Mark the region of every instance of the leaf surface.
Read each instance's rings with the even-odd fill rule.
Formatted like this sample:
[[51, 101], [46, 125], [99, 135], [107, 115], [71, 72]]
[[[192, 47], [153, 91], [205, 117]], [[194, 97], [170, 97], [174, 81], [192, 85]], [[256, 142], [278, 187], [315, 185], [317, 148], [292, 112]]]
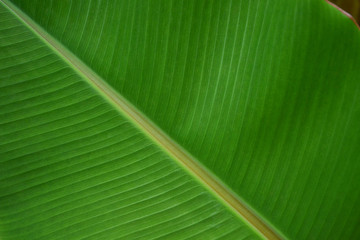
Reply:
[[[116, 90], [224, 183], [268, 224], [285, 237], [293, 239], [357, 239], [360, 235], [357, 225], [360, 219], [359, 200], [360, 193], [359, 124], [360, 111], [359, 98], [360, 33], [350, 20], [324, 1], [311, 0], [299, 1], [151, 1], [14, 1], [15, 4]], [[49, 101], [49, 104], [27, 100], [25, 105], [8, 105], [7, 109], [15, 110], [13, 116], [4, 111], [5, 121], [10, 127], [23, 126], [17, 119], [32, 116], [31, 111], [42, 113], [66, 106], [53, 104], [47, 91], [38, 101]], [[72, 92], [67, 100], [61, 92], [67, 90], [54, 83], [52, 91], [50, 86], [45, 90], [56, 92], [54, 99], [71, 107], [72, 101], [83, 101], [84, 106], [78, 104], [72, 109], [86, 110], [93, 115], [97, 110], [90, 109], [92, 98], [85, 94]], [[23, 41], [24, 47], [10, 47], [12, 56], [23, 52], [49, 65], [43, 71], [54, 69], [46, 52], [31, 48], [34, 44], [24, 36], [11, 41]], [[7, 154], [13, 165], [20, 162], [12, 160], [20, 153], [28, 154], [29, 149], [38, 155], [47, 147], [42, 143], [36, 148], [17, 149]], [[5, 61], [2, 66], [19, 69], [25, 57]], [[21, 147], [27, 134], [15, 134]], [[40, 64], [33, 60], [27, 68], [42, 68]], [[11, 93], [25, 89], [17, 84]], [[68, 139], [78, 139], [76, 127], [73, 136], [69, 135]], [[105, 132], [103, 124], [93, 125]], [[15, 26], [10, 32], [19, 33]], [[29, 85], [20, 75], [19, 80]], [[64, 116], [62, 112], [57, 112], [56, 116]], [[17, 177], [15, 181], [26, 181]], [[43, 78], [38, 79], [45, 85]]]
[[90, 84], [88, 79], [80, 73], [37, 35], [33, 32], [5, 6], [1, 5], [0, 10], [2, 24], [0, 30], [2, 34], [0, 40], [1, 58], [0, 62], [1, 90], [1, 122], [0, 227], [1, 239], [110, 239], [117, 238], [130, 239], [139, 238], [146, 239], [153, 238], [174, 239], [195, 238], [230, 238], [234, 237], [258, 239], [260, 234], [225, 206], [182, 168], [158, 145], [117, 109]]

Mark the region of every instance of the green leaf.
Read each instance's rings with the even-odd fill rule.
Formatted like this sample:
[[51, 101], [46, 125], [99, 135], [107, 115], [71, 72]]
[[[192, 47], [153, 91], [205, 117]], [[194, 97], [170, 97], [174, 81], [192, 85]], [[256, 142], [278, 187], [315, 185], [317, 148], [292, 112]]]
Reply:
[[360, 181], [360, 92], [360, 32], [346, 16], [324, 1], [312, 0], [249, 1], [243, 0], [154, 1], [14, 1], [14, 5], [6, 1], [1, 2], [0, 14], [0, 239], [112, 239], [116, 238], [213, 239], [272, 238], [309, 239], [360, 239], [359, 221]]
[[85, 238], [89, 239], [138, 238], [197, 238], [222, 237], [259, 238], [258, 234], [233, 212], [225, 207], [206, 189], [175, 163], [174, 159], [152, 139], [146, 136], [119, 107], [112, 105], [113, 101], [100, 93], [100, 89], [90, 79], [83, 75], [66, 59], [62, 58], [56, 50], [45, 43], [43, 39], [34, 33], [5, 7], [1, 5], [2, 34], [0, 42], [2, 55], [1, 66], [1, 181], [0, 201], [1, 239], [74, 239]]

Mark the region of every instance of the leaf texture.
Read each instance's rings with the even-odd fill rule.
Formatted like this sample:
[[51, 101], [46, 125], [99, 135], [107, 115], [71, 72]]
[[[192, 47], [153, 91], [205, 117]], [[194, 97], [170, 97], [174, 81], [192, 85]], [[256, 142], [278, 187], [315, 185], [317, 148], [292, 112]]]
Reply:
[[[360, 199], [360, 161], [359, 157], [360, 79], [360, 32], [350, 20], [324, 1], [316, 0], [303, 0], [249, 1], [243, 0], [207, 1], [48, 1], [13, 1], [16, 5], [78, 57], [185, 149], [195, 157], [243, 199], [269, 223], [286, 237], [293, 239], [356, 239], [360, 237], [360, 230], [357, 226], [360, 220], [360, 210], [358, 206]], [[48, 63], [47, 57], [37, 53], [35, 55]], [[17, 116], [25, 117], [25, 113], [18, 110]], [[9, 60], [5, 64], [13, 65]]]
[[5, 7], [0, 5], [0, 50], [1, 54], [0, 65], [0, 125], [0, 233], [1, 239], [136, 239], [162, 239], [207, 238], [230, 239], [234, 237], [244, 239], [258, 239], [259, 235], [236, 215], [224, 206], [200, 184], [189, 176], [189, 174], [176, 164], [173, 159], [147, 137], [105, 99], [81, 76], [36, 35], [31, 31]]

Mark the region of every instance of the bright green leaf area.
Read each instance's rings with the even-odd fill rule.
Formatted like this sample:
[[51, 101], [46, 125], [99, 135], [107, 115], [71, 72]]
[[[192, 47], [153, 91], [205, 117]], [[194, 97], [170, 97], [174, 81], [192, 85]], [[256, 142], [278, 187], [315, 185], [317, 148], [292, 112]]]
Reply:
[[57, 55], [4, 6], [0, 6], [0, 48], [1, 54], [0, 67], [1, 141], [0, 208], [0, 239], [112, 239], [117, 238], [130, 239], [139, 238], [148, 239], [152, 238], [175, 239], [194, 238], [238, 238], [255, 239], [259, 238], [243, 221], [224, 207], [198, 183], [194, 180], [157, 146], [141, 132], [104, 99], [62, 59]]
[[[360, 32], [350, 19], [322, 0], [228, 0], [74, 1], [12, 0], [18, 7], [79, 58], [220, 179], [278, 232], [291, 239], [360, 239], [360, 234], [360, 55]], [[155, 143], [134, 126], [78, 74], [3, 6], [0, 17], [0, 91], [1, 97], [0, 154], [0, 237], [59, 239], [90, 237], [111, 239], [115, 237], [129, 239], [140, 237], [146, 239], [164, 236], [169, 239], [177, 238], [212, 239], [222, 236], [228, 239], [239, 239], [255, 235], [250, 226], [226, 208], [180, 167]]]

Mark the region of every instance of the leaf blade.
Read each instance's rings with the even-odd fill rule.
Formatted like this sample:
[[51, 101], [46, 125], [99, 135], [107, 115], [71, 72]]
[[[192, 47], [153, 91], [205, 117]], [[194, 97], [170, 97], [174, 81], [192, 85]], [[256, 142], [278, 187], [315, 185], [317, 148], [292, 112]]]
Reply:
[[[104, 237], [164, 237], [176, 233], [176, 238], [211, 235], [219, 237], [235, 232], [243, 238], [260, 238], [256, 232], [233, 213], [224, 207], [200, 184], [192, 179], [185, 171], [175, 164], [171, 157], [148, 138], [91, 86], [83, 76], [79, 74], [63, 59], [25, 26], [21, 26], [21, 31], [31, 34], [33, 42], [22, 41], [16, 42], [17, 37], [12, 35], [12, 28], [19, 26], [21, 22], [1, 4], [1, 19], [14, 19], [15, 25], [7, 24], [1, 26], [2, 36], [0, 40], [1, 51], [3, 59], [12, 58], [17, 69], [16, 74], [7, 71], [8, 65], [0, 69], [1, 79], [9, 83], [1, 92], [8, 101], [4, 106], [12, 105], [14, 112], [9, 108], [1, 108], [0, 114], [9, 118], [1, 126], [1, 138], [7, 141], [1, 143], [0, 206], [0, 230], [3, 239], [26, 238], [37, 238], [41, 239], [58, 238], [77, 239], [81, 237], [95, 238]], [[37, 58], [36, 51], [29, 55], [27, 49], [34, 41], [46, 54], [47, 58]], [[60, 75], [61, 84], [49, 89], [46, 85], [59, 82], [56, 72], [65, 70], [71, 77]], [[22, 86], [32, 85], [30, 90], [21, 91]], [[8, 47], [14, 44], [18, 46], [15, 51]], [[48, 61], [56, 63], [49, 68]], [[25, 54], [27, 62], [22, 63]], [[43, 72], [37, 70], [47, 67]], [[67, 91], [62, 91], [64, 84]]]

